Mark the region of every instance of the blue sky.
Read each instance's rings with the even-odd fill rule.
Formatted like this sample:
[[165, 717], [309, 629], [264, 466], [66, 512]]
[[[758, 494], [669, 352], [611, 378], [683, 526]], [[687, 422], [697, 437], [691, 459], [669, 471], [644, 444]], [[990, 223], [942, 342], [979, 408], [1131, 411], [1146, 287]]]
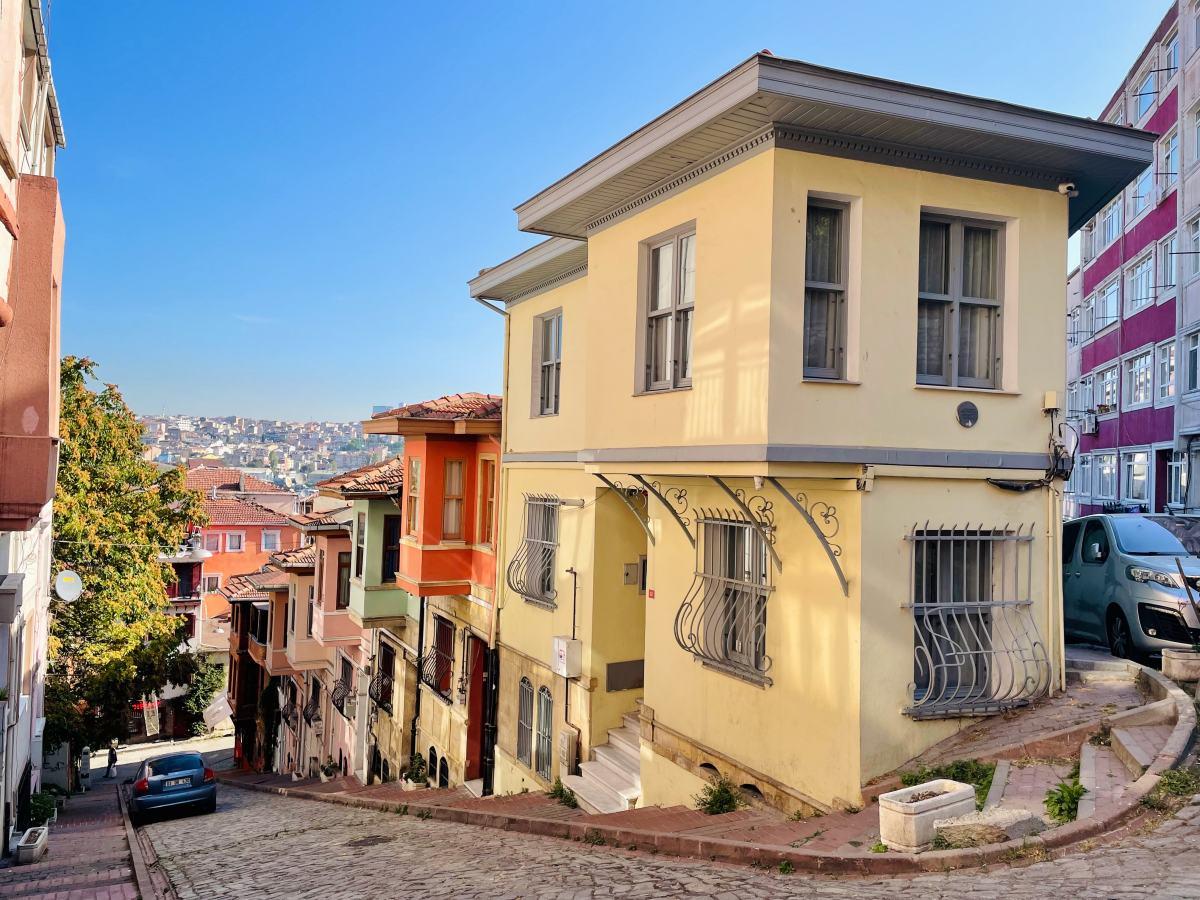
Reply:
[[395, 2], [321, 3], [298, 0], [120, 3], [61, 0], [52, 7], [51, 48], [69, 145], [57, 164], [69, 234], [63, 292], [63, 352], [93, 357], [139, 413], [235, 414], [303, 420], [363, 418], [374, 404], [410, 402], [460, 390], [500, 390], [502, 320], [467, 300], [466, 279], [540, 240], [515, 231], [514, 206], [761, 48], [815, 63], [1082, 115], [1098, 113], [1167, 8], [1167, 3], [1129, 0], [964, 2], [740, 2], [405, 4]]

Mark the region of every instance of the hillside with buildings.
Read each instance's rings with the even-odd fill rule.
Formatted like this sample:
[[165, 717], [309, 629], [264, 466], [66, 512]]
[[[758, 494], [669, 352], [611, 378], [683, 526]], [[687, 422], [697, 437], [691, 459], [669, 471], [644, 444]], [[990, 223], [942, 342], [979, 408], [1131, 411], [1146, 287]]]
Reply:
[[337, 473], [378, 462], [401, 451], [404, 442], [376, 435], [365, 435], [359, 422], [292, 422], [231, 416], [217, 417], [178, 415], [142, 416], [146, 459], [172, 466], [200, 459], [238, 468], [247, 473], [288, 487], [311, 485]]

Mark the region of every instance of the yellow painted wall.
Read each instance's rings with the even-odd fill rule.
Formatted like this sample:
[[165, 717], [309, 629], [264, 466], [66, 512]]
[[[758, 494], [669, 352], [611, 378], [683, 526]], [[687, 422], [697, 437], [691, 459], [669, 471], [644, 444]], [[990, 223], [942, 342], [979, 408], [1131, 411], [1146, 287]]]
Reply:
[[[1001, 528], [1033, 525], [1032, 568], [1032, 620], [1056, 661], [1061, 650], [1054, 639], [1057, 628], [1048, 600], [1051, 570], [1047, 567], [1047, 491], [1016, 493], [1002, 491], [975, 477], [951, 477], [929, 469], [927, 477], [877, 476], [872, 492], [863, 494], [863, 558], [871, 561], [863, 571], [862, 656], [861, 660], [862, 762], [864, 781], [897, 767], [941, 739], [976, 720], [968, 719], [917, 721], [902, 714], [913, 678], [913, 614], [900, 606], [910, 599], [912, 579], [911, 545], [903, 538], [916, 525]], [[1052, 522], [1057, 524], [1057, 505]]]
[[[779, 443], [1038, 452], [1044, 450], [1048, 431], [1042, 413], [1043, 393], [1065, 384], [1063, 290], [1068, 198], [1057, 193], [779, 149], [774, 152], [774, 215], [771, 302], [770, 440]], [[923, 208], [1005, 222], [1002, 315], [1002, 393], [915, 386], [919, 220]], [[804, 383], [799, 337], [802, 333], [806, 204], [810, 191], [849, 201], [851, 206], [848, 308], [850, 345], [848, 378], [858, 385]], [[980, 408], [979, 424], [968, 430], [955, 423], [954, 408], [968, 398]]]

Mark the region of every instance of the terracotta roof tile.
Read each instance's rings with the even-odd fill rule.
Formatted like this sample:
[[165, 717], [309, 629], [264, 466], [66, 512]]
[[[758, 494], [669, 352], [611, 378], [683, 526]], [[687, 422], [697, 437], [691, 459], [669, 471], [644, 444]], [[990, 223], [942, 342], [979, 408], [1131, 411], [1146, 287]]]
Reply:
[[208, 515], [210, 526], [240, 525], [294, 525], [292, 518], [248, 500], [233, 498], [216, 498], [206, 497], [203, 502], [204, 508]]
[[266, 566], [256, 572], [231, 576], [219, 590], [229, 601], [260, 601], [268, 599], [267, 590], [286, 588], [288, 583], [285, 575], [281, 570], [271, 566]]
[[190, 489], [202, 491], [207, 493], [214, 489], [221, 491], [269, 493], [288, 493], [286, 490], [262, 479], [246, 474], [235, 468], [201, 464], [189, 468], [186, 473], [186, 486]]
[[314, 568], [316, 559], [316, 551], [313, 545], [291, 549], [270, 555], [271, 564], [282, 569], [299, 568]]
[[374, 414], [372, 418], [451, 419], [501, 420], [502, 415], [502, 396], [470, 392], [444, 396], [436, 399], [399, 407], [386, 412]]
[[366, 494], [395, 494], [401, 492], [403, 485], [403, 463], [400, 457], [390, 459], [358, 468], [318, 483], [316, 487], [324, 492], [339, 494], [343, 497]]
[[351, 505], [347, 504], [333, 509], [300, 514], [292, 517], [294, 522], [303, 530], [326, 530], [330, 527], [341, 528], [350, 528], [349, 522], [338, 521], [338, 516], [350, 509]]

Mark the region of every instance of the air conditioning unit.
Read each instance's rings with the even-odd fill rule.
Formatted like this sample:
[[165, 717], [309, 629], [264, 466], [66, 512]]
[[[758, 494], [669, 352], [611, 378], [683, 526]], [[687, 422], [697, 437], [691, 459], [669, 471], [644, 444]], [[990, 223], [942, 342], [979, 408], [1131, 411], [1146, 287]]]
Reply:
[[558, 741], [558, 757], [561, 775], [574, 774], [578, 763], [579, 730], [572, 725], [564, 724], [560, 731]]
[[1085, 413], [1082, 425], [1082, 433], [1086, 435], [1094, 435], [1098, 433], [1098, 422], [1096, 413]]

